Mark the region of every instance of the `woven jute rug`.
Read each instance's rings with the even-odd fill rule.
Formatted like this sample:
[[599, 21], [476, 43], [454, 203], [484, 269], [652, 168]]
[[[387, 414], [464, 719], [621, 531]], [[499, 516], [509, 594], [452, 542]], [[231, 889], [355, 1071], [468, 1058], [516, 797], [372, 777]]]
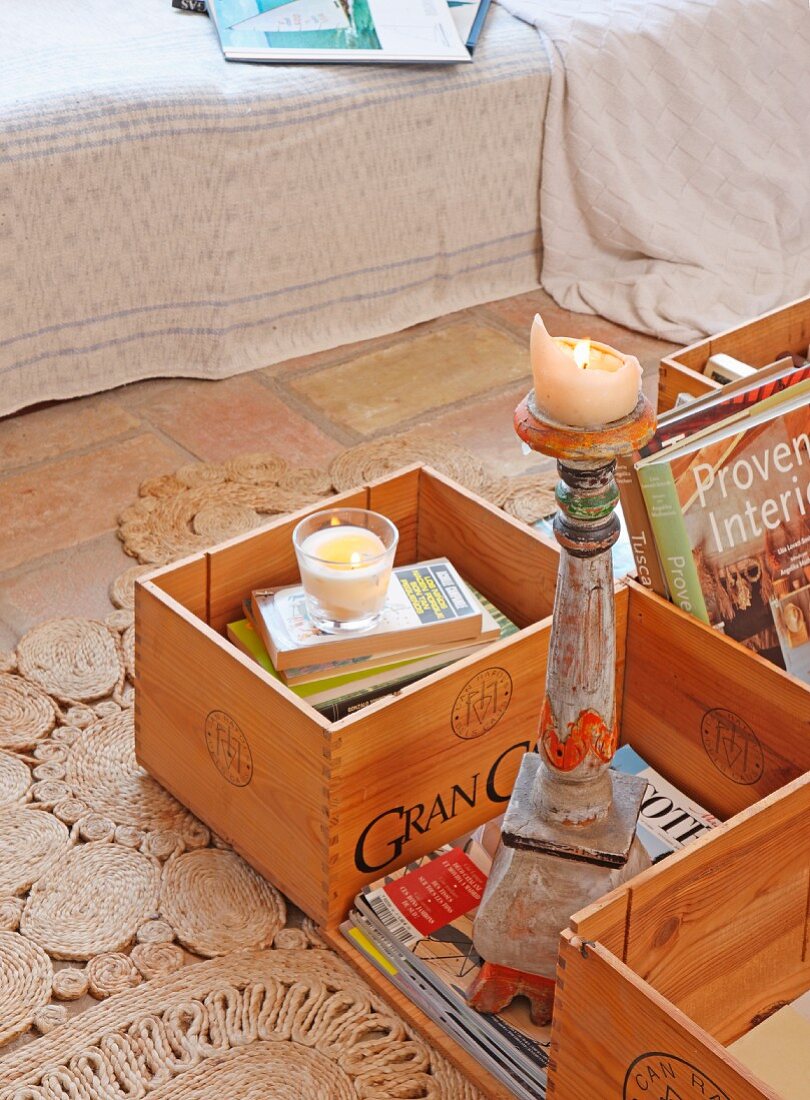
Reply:
[[134, 584], [144, 571], [243, 532], [275, 516], [418, 461], [427, 463], [529, 523], [553, 509], [554, 476], [500, 479], [461, 448], [394, 438], [355, 447], [339, 456], [326, 471], [293, 468], [275, 454], [247, 454], [224, 464], [197, 463], [141, 484], [139, 499], [120, 516], [119, 533], [127, 552], [140, 561], [110, 585], [111, 611], [103, 621], [75, 617], [47, 620], [24, 635], [14, 651], [0, 652], [0, 1100], [110, 1100], [127, 1097], [331, 1100], [359, 1097], [377, 1100], [477, 1100], [479, 1094], [443, 1058], [415, 1036], [320, 939], [314, 925], [137, 765], [134, 753]]
[[131, 635], [134, 581], [144, 568], [137, 565], [118, 578], [109, 589], [113, 606], [106, 621], [71, 618], [49, 620], [25, 634], [14, 651], [0, 654], [0, 989], [0, 1100], [119, 1100], [123, 1097], [200, 1098], [221, 1095], [246, 1100], [263, 1098], [476, 1100], [478, 1093], [444, 1059], [416, 1037], [319, 938], [316, 926], [138, 766], [134, 754]]
[[156, 1100], [199, 1100], [216, 1097], [238, 1100], [381, 1100], [409, 1097], [436, 1100], [473, 1100], [480, 1095], [447, 1064], [410, 1035], [407, 1030], [342, 962], [327, 952], [289, 949], [272, 951], [247, 950], [185, 968], [181, 973], [157, 978], [119, 995], [0, 1062], [0, 1100], [120, 1100], [124, 1097], [150, 1097]]
[[438, 442], [416, 442], [408, 437], [392, 437], [360, 444], [339, 454], [326, 470], [292, 467], [282, 458], [271, 453], [246, 454], [224, 463], [187, 464], [171, 474], [147, 480], [140, 485], [140, 498], [120, 515], [118, 532], [127, 553], [144, 564], [165, 564], [256, 527], [270, 517], [301, 508], [320, 499], [376, 479], [418, 461], [429, 465], [528, 524], [555, 511], [554, 490], [557, 478], [551, 465], [547, 472], [508, 478], [490, 472], [481, 461], [457, 445]]

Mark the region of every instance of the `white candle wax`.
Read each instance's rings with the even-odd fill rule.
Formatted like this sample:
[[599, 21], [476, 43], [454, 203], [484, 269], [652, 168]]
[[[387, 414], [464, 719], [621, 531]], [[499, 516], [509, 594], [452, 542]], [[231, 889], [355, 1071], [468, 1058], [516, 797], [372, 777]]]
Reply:
[[577, 427], [594, 428], [625, 417], [635, 409], [640, 392], [642, 369], [636, 357], [623, 354], [601, 343], [581, 341], [586, 347], [586, 365], [582, 366], [575, 361], [574, 352], [578, 342], [569, 338], [551, 338], [540, 317], [536, 314], [531, 332], [531, 361], [536, 403], [539, 410], [560, 423]]
[[342, 621], [364, 618], [379, 611], [384, 601], [390, 578], [392, 562], [381, 539], [369, 529], [348, 525], [340, 525], [315, 531], [302, 542], [300, 565], [303, 586], [308, 595], [317, 600], [326, 615], [335, 620]]

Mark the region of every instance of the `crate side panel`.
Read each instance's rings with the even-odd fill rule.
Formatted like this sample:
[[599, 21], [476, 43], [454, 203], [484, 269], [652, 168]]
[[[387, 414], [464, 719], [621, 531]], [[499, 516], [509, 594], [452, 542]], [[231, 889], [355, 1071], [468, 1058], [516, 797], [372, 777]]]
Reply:
[[630, 907], [630, 890], [625, 887], [621, 887], [605, 895], [593, 904], [573, 915], [570, 920], [570, 927], [582, 940], [597, 941], [618, 958], [624, 959], [627, 929]]
[[421, 467], [415, 466], [392, 477], [381, 479], [370, 483], [368, 487], [368, 508], [386, 516], [397, 526], [399, 533], [395, 564], [400, 565], [412, 564], [418, 560], [417, 547], [417, 531]]
[[248, 661], [186, 613], [147, 586], [139, 586], [136, 614], [136, 754], [140, 763], [179, 800], [234, 846], [250, 863], [316, 919], [323, 919], [326, 894], [326, 792], [328, 765], [322, 726], [307, 717], [306, 709], [285, 699], [279, 690], [254, 672]]
[[720, 384], [670, 357], [662, 359], [660, 363], [657, 402], [658, 412], [664, 412], [674, 407], [680, 393], [686, 393], [698, 397], [714, 389], [720, 389]]
[[545, 539], [534, 530], [456, 486], [435, 472], [423, 471], [421, 484], [418, 538], [419, 558], [424, 559], [446, 556], [455, 564], [462, 576], [491, 599], [507, 616], [521, 626], [527, 626], [551, 614], [559, 559], [556, 544]]
[[206, 554], [199, 554], [144, 575], [140, 580], [150, 582], [204, 622], [208, 622], [208, 563]]
[[726, 1042], [749, 1029], [753, 1017], [776, 999], [770, 988], [777, 979], [791, 988], [810, 982], [810, 961], [805, 958], [807, 906], [810, 883], [810, 832], [806, 825], [810, 812], [810, 775], [735, 818], [674, 859], [666, 861], [630, 884], [631, 898], [625, 961], [630, 967], [699, 1024]]
[[661, 598], [630, 582], [625, 680], [623, 735], [653, 767], [666, 775], [677, 786], [720, 817], [727, 818], [810, 769], [810, 689], [734, 641], [725, 638]]
[[593, 1100], [599, 1096], [627, 1100], [651, 1100], [654, 1096], [730, 1100], [780, 1100], [776, 1093], [752, 1079], [746, 1070], [721, 1046], [598, 944], [590, 947], [568, 930], [561, 941], [551, 1046], [552, 1056], [548, 1093], [550, 1100]]
[[217, 631], [223, 630], [227, 623], [242, 618], [242, 602], [255, 587], [298, 584], [299, 574], [292, 543], [292, 532], [297, 523], [306, 515], [325, 507], [366, 507], [367, 495], [365, 489], [324, 499], [313, 506], [271, 522], [209, 552], [210, 624]]
[[749, 322], [690, 345], [661, 361], [658, 408], [662, 411], [673, 406], [678, 393], [683, 391], [697, 395], [720, 387], [702, 374], [710, 355], [723, 352], [755, 367], [765, 366], [785, 352], [806, 355], [810, 337], [810, 298], [804, 298], [753, 319]]
[[[551, 620], [546, 620], [486, 649], [481, 656], [468, 658], [333, 726], [332, 862], [334, 889], [333, 921], [342, 919], [355, 892], [363, 885], [504, 812], [523, 753], [535, 747], [540, 707], [544, 690]], [[616, 592], [617, 680], [621, 684], [624, 646], [626, 595], [621, 589]]]

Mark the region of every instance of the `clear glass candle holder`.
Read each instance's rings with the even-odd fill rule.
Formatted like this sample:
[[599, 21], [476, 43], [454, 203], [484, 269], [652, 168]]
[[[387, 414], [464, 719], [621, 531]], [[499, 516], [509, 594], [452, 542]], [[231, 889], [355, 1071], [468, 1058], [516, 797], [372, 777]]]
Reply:
[[309, 618], [319, 630], [335, 634], [370, 630], [379, 623], [385, 602], [398, 540], [398, 530], [390, 520], [380, 514], [357, 508], [336, 508], [317, 512], [303, 519], [293, 530], [293, 541]]

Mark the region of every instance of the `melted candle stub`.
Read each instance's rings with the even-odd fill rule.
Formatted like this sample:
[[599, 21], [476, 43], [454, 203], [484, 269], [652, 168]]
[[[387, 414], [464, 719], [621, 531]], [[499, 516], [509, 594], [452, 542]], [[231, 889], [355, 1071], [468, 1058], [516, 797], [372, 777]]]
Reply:
[[565, 337], [551, 338], [538, 314], [534, 321], [531, 332], [531, 360], [536, 406], [551, 419], [563, 424], [583, 428], [595, 428], [620, 419], [632, 413], [637, 404], [641, 386], [641, 368], [637, 359], [598, 342], [578, 341]]

